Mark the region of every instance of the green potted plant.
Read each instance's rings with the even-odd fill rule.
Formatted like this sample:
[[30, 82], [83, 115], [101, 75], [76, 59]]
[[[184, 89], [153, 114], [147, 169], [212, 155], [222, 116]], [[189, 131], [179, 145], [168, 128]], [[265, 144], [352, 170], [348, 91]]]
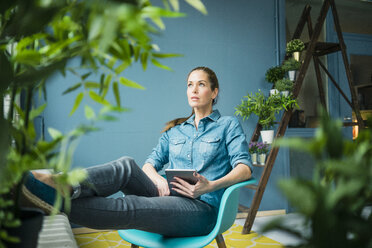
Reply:
[[293, 81], [287, 78], [286, 78], [278, 80], [275, 84], [275, 88], [283, 95], [287, 97], [292, 90], [293, 88]]
[[305, 48], [305, 46], [303, 42], [299, 39], [294, 39], [290, 41], [289, 41], [286, 46], [286, 53], [288, 54], [292, 54], [294, 58], [298, 61], [299, 61], [300, 56], [300, 52], [302, 52]]
[[268, 153], [269, 149], [269, 145], [267, 143], [263, 142], [258, 142], [257, 145], [258, 158], [259, 158], [258, 160], [260, 164], [261, 165], [265, 165], [266, 159], [266, 154]]
[[261, 137], [264, 142], [268, 143], [272, 143], [274, 135], [274, 130], [270, 129], [273, 127], [276, 120], [276, 114], [280, 112], [284, 108], [283, 104], [282, 99], [279, 95], [271, 95], [267, 97], [260, 91], [255, 94], [251, 93], [246, 96], [242, 99], [241, 104], [236, 107], [235, 115], [242, 116], [244, 120], [248, 119], [251, 115], [251, 114], [255, 114], [259, 119], [258, 120], [259, 124], [263, 127], [263, 131], [261, 131]]
[[[293, 235], [301, 240], [300, 244], [290, 247], [307, 248], [315, 247], [320, 248], [336, 247], [340, 248], [359, 247], [371, 247], [372, 241], [371, 229], [372, 225], [372, 212], [370, 208], [372, 201], [372, 134], [371, 129], [363, 129], [356, 140], [350, 140], [343, 135], [342, 120], [332, 120], [325, 112], [321, 111], [320, 125], [314, 138], [285, 138], [276, 140], [275, 146], [287, 147], [310, 154], [315, 160], [313, 175], [309, 179], [299, 178], [284, 179], [279, 182], [279, 187], [295, 210], [305, 220], [299, 230], [309, 230], [309, 232], [298, 231], [298, 227], [288, 226], [279, 219], [269, 224], [264, 231], [278, 230]], [[372, 123], [370, 118], [367, 126], [371, 127]]]
[[[121, 113], [126, 110], [121, 106], [119, 84], [128, 87], [143, 89], [142, 86], [122, 76], [122, 72], [130, 65], [139, 61], [145, 70], [149, 61], [161, 68], [170, 69], [157, 61], [161, 58], [174, 57], [179, 55], [159, 53], [152, 42], [150, 33], [165, 28], [161, 18], [185, 16], [178, 9], [178, 1], [172, 1], [173, 11], [166, 3], [164, 8], [152, 6], [150, 1], [56, 1], [21, 1], [3, 0], [0, 9], [0, 74], [2, 78], [0, 86], [0, 248], [4, 247], [6, 242], [29, 242], [20, 236], [27, 232], [17, 231], [11, 236], [9, 230], [19, 227], [24, 221], [20, 220], [21, 212], [19, 201], [23, 181], [30, 169], [49, 169], [55, 172], [62, 172], [56, 183], [62, 190], [83, 179], [85, 175], [83, 170], [70, 169], [73, 153], [79, 139], [85, 133], [97, 130], [95, 125], [99, 120], [113, 120], [111, 113]], [[77, 76], [78, 83], [66, 89], [63, 94], [79, 91], [70, 114], [72, 114], [78, 109], [83, 98], [89, 98], [101, 107], [98, 114], [90, 107], [85, 105], [85, 116], [90, 125], [82, 124], [65, 134], [46, 126], [51, 138], [47, 140], [36, 135], [34, 120], [45, 110], [46, 104], [38, 105], [33, 94], [44, 92], [49, 76], [59, 72], [64, 75], [70, 72]], [[204, 5], [198, 1], [194, 1], [193, 5], [205, 14]], [[98, 82], [87, 81], [91, 73], [97, 74]], [[110, 90], [116, 102], [109, 102], [105, 97]], [[69, 209], [69, 196], [65, 195], [65, 210]], [[57, 195], [56, 208], [61, 204], [61, 196]], [[69, 63], [71, 59], [80, 60], [80, 63]], [[6, 102], [6, 111], [4, 111], [4, 102]], [[157, 24], [156, 29], [151, 22]], [[99, 67], [106, 70], [99, 71]], [[37, 230], [37, 225], [32, 228]]]
[[[275, 66], [270, 68], [266, 71], [265, 76], [266, 81], [271, 83], [275, 84], [275, 82], [283, 78], [284, 78], [285, 74], [285, 70], [280, 66]], [[275, 90], [274, 90], [269, 93], [271, 94], [275, 94], [279, 93]]]
[[251, 158], [252, 165], [253, 164], [257, 164], [257, 151], [258, 147], [257, 146], [257, 142], [250, 142], [249, 145], [249, 151]]
[[285, 60], [282, 66], [283, 69], [287, 72], [288, 72], [289, 79], [293, 81], [295, 80], [296, 71], [298, 71], [301, 66], [301, 62], [298, 61], [292, 57], [286, 60]]

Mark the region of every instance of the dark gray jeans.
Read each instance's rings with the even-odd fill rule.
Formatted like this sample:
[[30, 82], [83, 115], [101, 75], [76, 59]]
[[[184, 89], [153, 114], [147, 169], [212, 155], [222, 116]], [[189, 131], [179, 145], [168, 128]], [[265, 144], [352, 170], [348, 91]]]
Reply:
[[[92, 167], [86, 169], [88, 175], [85, 181], [79, 187], [80, 194], [71, 202], [71, 211], [69, 214], [70, 222], [87, 227], [97, 229], [137, 229], [157, 233], [168, 236], [186, 236], [203, 235], [209, 233], [213, 228], [215, 224], [217, 216], [217, 212], [215, 208], [208, 204], [202, 201], [185, 197], [171, 196], [159, 197], [157, 189], [155, 185], [139, 167], [132, 158], [127, 157], [123, 157], [115, 161], [110, 162], [106, 164]], [[126, 196], [117, 198], [108, 198], [106, 197], [121, 191]]]

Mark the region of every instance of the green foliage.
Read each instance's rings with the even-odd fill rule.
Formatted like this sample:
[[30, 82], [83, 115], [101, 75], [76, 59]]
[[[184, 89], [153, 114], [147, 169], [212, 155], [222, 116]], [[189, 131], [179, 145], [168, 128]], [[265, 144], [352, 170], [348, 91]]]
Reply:
[[277, 229], [294, 234], [303, 239], [304, 243], [295, 247], [340, 247], [372, 247], [372, 237], [370, 233], [372, 226], [372, 212], [364, 212], [366, 206], [371, 206], [372, 202], [372, 130], [362, 130], [357, 140], [353, 141], [343, 138], [341, 121], [331, 120], [327, 114], [323, 113], [320, 127], [312, 140], [300, 139], [285, 139], [277, 140], [274, 145], [286, 146], [308, 152], [313, 155], [316, 161], [313, 180], [293, 179], [281, 181], [279, 185], [289, 201], [305, 219], [312, 234], [306, 237], [280, 222], [272, 223], [265, 229]]
[[267, 82], [274, 83], [279, 80], [284, 78], [285, 74], [285, 70], [280, 66], [275, 66], [270, 68], [266, 71], [265, 78]]
[[305, 46], [303, 42], [299, 39], [294, 39], [292, 40], [287, 43], [286, 50], [287, 54], [290, 54], [294, 52], [300, 52], [304, 50], [305, 48]]
[[[134, 63], [140, 63], [145, 71], [149, 62], [162, 69], [172, 70], [159, 61], [165, 58], [179, 57], [179, 54], [161, 53], [159, 47], [152, 43], [151, 36], [164, 30], [163, 18], [174, 18], [186, 16], [179, 12], [179, 0], [163, 0], [164, 7], [153, 6], [149, 0], [102, 1], [98, 0], [65, 0], [43, 1], [36, 0], [24, 1], [2, 0], [0, 6], [0, 74], [2, 78], [0, 86], [0, 247], [4, 246], [1, 240], [16, 240], [7, 234], [6, 228], [20, 224], [17, 218], [19, 191], [16, 190], [29, 170], [46, 168], [54, 172], [62, 172], [57, 182], [59, 192], [65, 192], [67, 185], [81, 181], [85, 176], [84, 171], [78, 169], [70, 170], [73, 153], [81, 136], [89, 132], [99, 130], [94, 126], [97, 121], [111, 121], [117, 119], [112, 113], [119, 114], [129, 110], [121, 106], [120, 86], [144, 89], [140, 84], [123, 76], [123, 72]], [[33, 122], [36, 117], [42, 113], [46, 105], [34, 106], [33, 96], [37, 91], [47, 101], [45, 88], [49, 77], [59, 71], [62, 75], [71, 74], [76, 75], [76, 82], [66, 88], [62, 93], [67, 94], [74, 92], [76, 96], [70, 115], [74, 114], [85, 98], [89, 98], [100, 105], [100, 110], [96, 112], [89, 106], [84, 106], [84, 113], [88, 124], [82, 124], [66, 134], [47, 126], [51, 138], [48, 142], [43, 137], [37, 138]], [[202, 13], [207, 14], [204, 4], [199, 0], [184, 0]], [[4, 118], [3, 98], [8, 95], [12, 96], [8, 114]], [[25, 93], [25, 106], [21, 108], [16, 104], [21, 92]], [[112, 91], [115, 101], [111, 103], [106, 97]], [[65, 209], [69, 209], [69, 195], [65, 195]], [[81, 64], [69, 63], [73, 59], [79, 60]], [[99, 80], [93, 81], [91, 75], [97, 75]], [[61, 204], [60, 194], [55, 205]]]
[[242, 116], [244, 120], [248, 119], [251, 115], [251, 114], [255, 114], [259, 119], [258, 123], [262, 125], [264, 129], [270, 129], [274, 124], [276, 120], [276, 115], [283, 109], [287, 110], [297, 105], [297, 101], [289, 96], [290, 97], [286, 97], [278, 95], [272, 95], [266, 98], [263, 93], [260, 91], [255, 94], [251, 93], [246, 96], [242, 99], [241, 104], [236, 107], [235, 115]]
[[275, 84], [275, 88], [279, 91], [292, 91], [293, 87], [293, 82], [290, 80], [286, 78], [278, 80]]
[[283, 66], [282, 64], [282, 68], [287, 72], [288, 71], [295, 70], [299, 70], [299, 69], [301, 66], [301, 62], [300, 62], [296, 60], [292, 57], [284, 61]]

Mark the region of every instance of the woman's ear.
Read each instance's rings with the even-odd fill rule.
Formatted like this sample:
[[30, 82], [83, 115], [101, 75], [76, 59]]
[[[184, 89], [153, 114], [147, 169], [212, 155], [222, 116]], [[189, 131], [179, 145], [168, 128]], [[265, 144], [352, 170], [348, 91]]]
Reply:
[[218, 95], [219, 90], [217, 89], [219, 88], [215, 88], [213, 91], [212, 96], [213, 101]]

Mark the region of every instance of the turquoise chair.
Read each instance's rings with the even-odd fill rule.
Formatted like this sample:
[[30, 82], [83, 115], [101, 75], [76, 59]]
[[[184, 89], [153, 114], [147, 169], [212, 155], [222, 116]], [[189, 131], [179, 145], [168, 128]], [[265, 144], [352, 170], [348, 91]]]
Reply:
[[125, 230], [119, 230], [118, 232], [122, 239], [132, 244], [131, 248], [138, 248], [139, 246], [149, 248], [198, 248], [206, 246], [215, 239], [219, 248], [226, 247], [222, 234], [231, 227], [235, 220], [238, 208], [239, 200], [239, 188], [256, 183], [256, 179], [252, 179], [238, 183], [227, 188], [224, 193], [221, 201], [216, 224], [213, 230], [208, 234], [204, 236], [182, 237], [165, 237], [159, 234], [138, 230], [133, 229]]

